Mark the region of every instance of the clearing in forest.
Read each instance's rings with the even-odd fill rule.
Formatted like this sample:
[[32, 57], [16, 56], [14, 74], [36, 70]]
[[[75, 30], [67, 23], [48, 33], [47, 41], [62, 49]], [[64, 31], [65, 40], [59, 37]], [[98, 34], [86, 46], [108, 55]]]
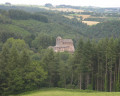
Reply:
[[51, 88], [53, 89], [49, 88], [51, 89], [43, 89], [35, 91], [27, 92], [23, 94], [19, 95], [16, 96], [120, 96], [120, 92], [102, 92], [92, 91], [86, 90], [72, 89], [65, 89], [61, 88], [63, 89], [57, 88]]

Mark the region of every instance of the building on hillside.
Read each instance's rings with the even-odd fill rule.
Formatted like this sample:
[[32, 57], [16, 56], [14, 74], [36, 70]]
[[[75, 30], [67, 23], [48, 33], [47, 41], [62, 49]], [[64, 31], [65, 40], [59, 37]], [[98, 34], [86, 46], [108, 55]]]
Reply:
[[48, 47], [51, 48], [56, 52], [62, 52], [66, 51], [72, 53], [75, 51], [72, 39], [62, 39], [59, 35], [56, 39], [56, 46], [52, 46]]

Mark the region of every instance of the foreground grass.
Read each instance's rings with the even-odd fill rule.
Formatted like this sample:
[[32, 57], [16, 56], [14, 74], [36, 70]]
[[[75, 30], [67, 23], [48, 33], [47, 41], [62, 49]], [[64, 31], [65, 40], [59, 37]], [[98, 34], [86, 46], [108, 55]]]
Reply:
[[65, 89], [61, 88], [63, 89], [59, 88], [51, 88], [53, 89], [49, 88], [51, 89], [43, 89], [34, 91], [26, 92], [22, 94], [16, 95], [19, 96], [120, 96], [120, 92], [102, 92], [90, 91], [86, 90], [84, 91], [85, 90], [72, 89], [74, 90], [70, 89]]

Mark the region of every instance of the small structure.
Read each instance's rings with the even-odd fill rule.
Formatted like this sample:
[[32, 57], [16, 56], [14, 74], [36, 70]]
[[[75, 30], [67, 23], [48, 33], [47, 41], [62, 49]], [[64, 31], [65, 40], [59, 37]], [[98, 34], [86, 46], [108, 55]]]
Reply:
[[62, 39], [59, 35], [56, 39], [56, 46], [52, 46], [48, 47], [51, 48], [56, 52], [62, 52], [66, 51], [72, 53], [75, 51], [72, 39]]

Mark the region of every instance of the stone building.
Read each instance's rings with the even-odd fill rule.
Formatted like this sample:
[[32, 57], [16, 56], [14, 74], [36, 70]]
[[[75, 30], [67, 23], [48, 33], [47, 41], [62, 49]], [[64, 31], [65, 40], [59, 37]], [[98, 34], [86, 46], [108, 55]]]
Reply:
[[73, 53], [75, 51], [72, 39], [62, 39], [59, 35], [56, 39], [56, 46], [52, 46], [48, 47], [51, 48], [56, 52], [62, 52], [67, 51], [71, 53]]

